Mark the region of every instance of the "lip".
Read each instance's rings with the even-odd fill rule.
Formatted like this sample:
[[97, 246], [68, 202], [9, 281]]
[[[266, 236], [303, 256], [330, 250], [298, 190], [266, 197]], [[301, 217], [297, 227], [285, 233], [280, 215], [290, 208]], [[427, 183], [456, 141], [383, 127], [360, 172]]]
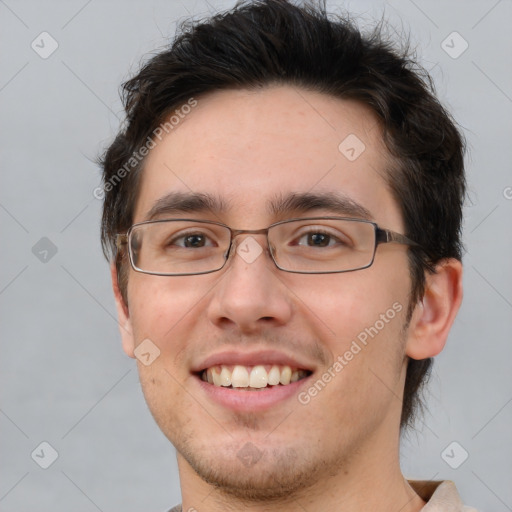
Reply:
[[316, 368], [311, 363], [307, 363], [281, 352], [273, 350], [264, 350], [249, 352], [231, 351], [218, 352], [209, 356], [190, 369], [193, 373], [197, 374], [208, 368], [221, 365], [241, 365], [245, 366], [268, 365], [278, 365], [282, 366], [287, 365], [294, 369], [309, 370], [312, 374]]
[[311, 374], [298, 381], [285, 385], [279, 385], [266, 388], [256, 391], [243, 391], [225, 387], [219, 387], [202, 380], [197, 373], [193, 377], [199, 387], [201, 392], [205, 394], [209, 400], [235, 412], [258, 412], [267, 410], [280, 404], [293, 397], [297, 396], [301, 388], [308, 385], [314, 374]]

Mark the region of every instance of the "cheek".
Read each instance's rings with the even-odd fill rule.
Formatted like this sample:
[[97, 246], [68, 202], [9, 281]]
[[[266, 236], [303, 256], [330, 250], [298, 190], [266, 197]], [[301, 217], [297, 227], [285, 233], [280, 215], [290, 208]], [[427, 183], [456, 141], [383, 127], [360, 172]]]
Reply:
[[[337, 292], [322, 294], [310, 294], [309, 303], [315, 305], [314, 311], [331, 332], [324, 345], [331, 359], [307, 392], [304, 401], [311, 400], [316, 415], [324, 421], [335, 421], [346, 429], [340, 429], [340, 435], [349, 430], [354, 418], [367, 418], [360, 424], [368, 426], [381, 420], [390, 406], [402, 392], [400, 383], [404, 350], [403, 328], [407, 307], [407, 287], [402, 289], [377, 287], [374, 291], [368, 286], [363, 286], [362, 280], [354, 280], [354, 284], [346, 280]], [[319, 380], [328, 382], [325, 387]]]
[[184, 410], [187, 406], [187, 396], [181, 392], [189, 375], [184, 361], [189, 339], [198, 316], [197, 309], [203, 307], [202, 301], [209, 287], [199, 287], [189, 278], [185, 283], [184, 278], [133, 274], [130, 279], [128, 288], [131, 320], [136, 347], [148, 339], [158, 347], [159, 354], [148, 366], [137, 360], [140, 381], [146, 401], [155, 419], [165, 433], [175, 432], [180, 426], [181, 419], [169, 414], [169, 410]]
[[392, 395], [388, 390], [395, 388], [399, 394], [399, 382], [404, 353], [403, 327], [407, 312], [410, 284], [406, 256], [393, 265], [381, 266], [376, 262], [372, 267], [361, 271], [320, 277], [314, 284], [304, 282], [302, 287], [295, 287], [298, 296], [305, 297], [302, 309], [298, 314], [315, 321], [317, 328], [322, 331], [324, 346], [330, 357], [331, 374], [335, 375], [329, 394], [329, 401], [352, 403], [351, 409], [357, 409], [369, 401], [377, 406], [380, 400], [386, 402]]
[[144, 337], [153, 337], [157, 340], [165, 341], [173, 338], [172, 332], [182, 329], [182, 325], [190, 321], [189, 317], [193, 315], [194, 309], [201, 307], [202, 299], [206, 298], [208, 288], [198, 287], [190, 277], [176, 277], [154, 276], [134, 273], [131, 277], [128, 288], [130, 311], [136, 342], [140, 342]]
[[200, 286], [194, 280], [184, 277], [172, 277], [142, 275], [134, 277], [129, 286], [130, 314], [136, 347], [148, 338], [158, 349], [159, 355], [148, 367], [138, 362], [138, 367], [141, 381], [148, 396], [163, 388], [172, 389], [188, 377], [186, 356], [190, 338], [197, 329], [198, 320], [202, 315], [210, 286]]
[[315, 281], [307, 280], [312, 276], [306, 276], [289, 285], [301, 300], [301, 310], [298, 314], [312, 319], [312, 314], [317, 317], [316, 324], [324, 329], [331, 341], [330, 347], [333, 352], [346, 349], [346, 344], [359, 336], [364, 340], [366, 332], [376, 324], [379, 331], [388, 331], [392, 328], [402, 324], [407, 310], [410, 287], [410, 281], [406, 258], [397, 265], [380, 268], [377, 262], [371, 267], [360, 271], [336, 274], [315, 276]]

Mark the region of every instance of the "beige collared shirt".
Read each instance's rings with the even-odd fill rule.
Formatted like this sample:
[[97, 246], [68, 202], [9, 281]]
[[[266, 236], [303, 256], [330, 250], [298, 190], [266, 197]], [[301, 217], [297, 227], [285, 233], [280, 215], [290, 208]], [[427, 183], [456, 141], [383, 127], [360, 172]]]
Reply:
[[[431, 481], [409, 480], [409, 483], [414, 490], [427, 504], [422, 508], [422, 512], [479, 512], [475, 509], [464, 505], [459, 495], [454, 482], [448, 480], [444, 481]], [[171, 512], [183, 512], [180, 504], [168, 511]]]
[[479, 512], [475, 509], [464, 505], [459, 495], [454, 482], [449, 480], [441, 481], [430, 481], [408, 480], [409, 484], [422, 499], [428, 503], [422, 508], [422, 512]]

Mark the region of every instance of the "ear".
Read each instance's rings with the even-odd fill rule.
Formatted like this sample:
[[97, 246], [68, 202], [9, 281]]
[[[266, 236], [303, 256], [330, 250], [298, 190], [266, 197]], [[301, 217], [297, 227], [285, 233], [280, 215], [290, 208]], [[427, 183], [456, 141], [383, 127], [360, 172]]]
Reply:
[[412, 316], [408, 331], [409, 335], [406, 345], [406, 354], [413, 359], [425, 359], [439, 354], [445, 346], [448, 335], [460, 306], [463, 294], [462, 281], [462, 265], [460, 261], [452, 258], [444, 260], [436, 266], [436, 273], [428, 273], [426, 277], [425, 292], [423, 298], [416, 306]]
[[125, 303], [120, 291], [119, 286], [116, 266], [113, 262], [110, 267], [112, 283], [118, 317], [118, 321], [122, 342], [122, 346], [124, 351], [128, 356], [133, 358], [135, 357], [134, 353], [135, 345], [131, 321], [129, 314], [128, 305]]

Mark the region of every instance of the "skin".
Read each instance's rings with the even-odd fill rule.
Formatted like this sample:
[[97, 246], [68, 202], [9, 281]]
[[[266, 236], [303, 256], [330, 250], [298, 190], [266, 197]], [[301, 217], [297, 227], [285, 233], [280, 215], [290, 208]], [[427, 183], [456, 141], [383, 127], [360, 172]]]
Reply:
[[[428, 275], [425, 296], [415, 309], [407, 327], [405, 318], [411, 285], [407, 261], [407, 246], [396, 244], [379, 245], [373, 266], [356, 272], [310, 276], [278, 271], [265, 251], [250, 265], [234, 252], [223, 271], [199, 276], [163, 277], [129, 271], [128, 305], [122, 301], [113, 265], [112, 274], [124, 350], [132, 358], [137, 345], [149, 337], [162, 353], [149, 367], [137, 362], [146, 400], [159, 427], [176, 447], [184, 510], [210, 511], [231, 510], [344, 510], [418, 511], [425, 504], [406, 482], [399, 467], [399, 425], [407, 357], [426, 358], [441, 352], [462, 298], [462, 265], [453, 259], [441, 262], [435, 275]], [[254, 91], [220, 91], [198, 98], [198, 106], [148, 154], [133, 222], [142, 222], [157, 199], [172, 191], [216, 194], [230, 204], [225, 212], [187, 213], [188, 217], [220, 221], [239, 229], [261, 229], [281, 219], [267, 212], [266, 201], [287, 192], [339, 192], [365, 206], [379, 226], [403, 233], [403, 219], [384, 179], [391, 160], [383, 144], [380, 127], [371, 111], [363, 105], [292, 87], [276, 86]], [[319, 378], [366, 328], [373, 325], [396, 302], [404, 308], [305, 406], [294, 397], [263, 412], [235, 412], [209, 400], [190, 370], [206, 356], [227, 349], [249, 350], [275, 348], [312, 363]], [[357, 134], [367, 149], [352, 163], [337, 148], [348, 134]], [[237, 454], [249, 441], [262, 457], [249, 468]], [[333, 214], [328, 210], [313, 210], [302, 216]], [[265, 236], [252, 236], [265, 249]], [[239, 245], [247, 235], [235, 239]]]

